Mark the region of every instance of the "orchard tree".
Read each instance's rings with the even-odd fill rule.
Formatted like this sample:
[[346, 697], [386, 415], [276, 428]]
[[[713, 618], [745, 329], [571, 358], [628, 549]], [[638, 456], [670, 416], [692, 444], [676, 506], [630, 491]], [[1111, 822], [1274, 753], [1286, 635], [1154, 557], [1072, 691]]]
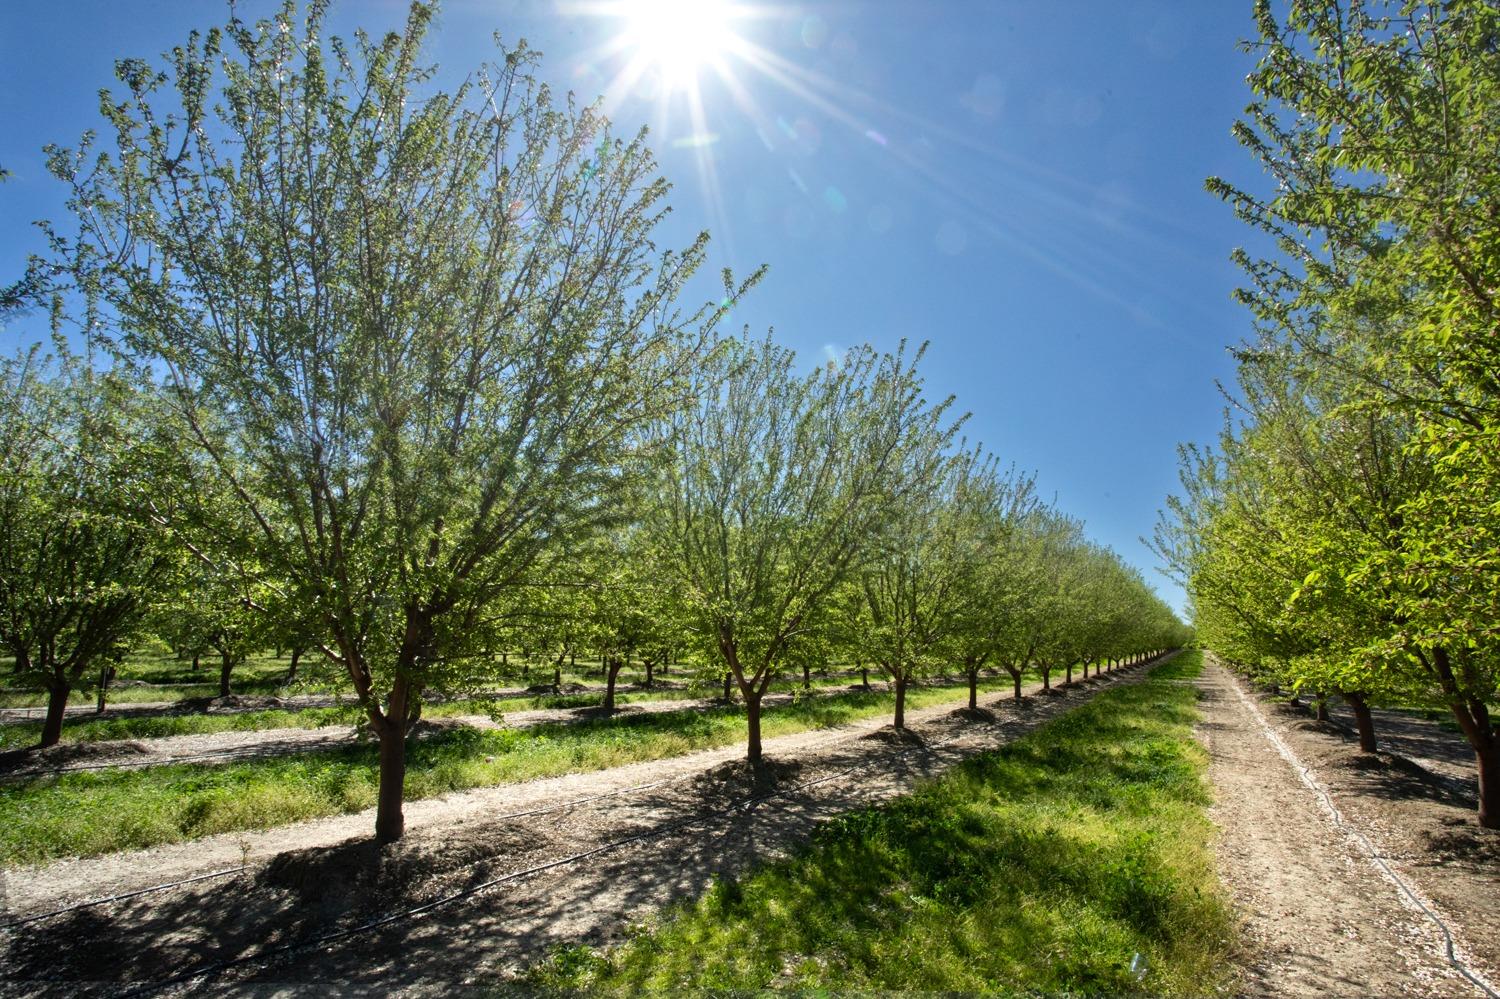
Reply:
[[40, 684], [49, 694], [40, 742], [43, 748], [58, 743], [70, 693], [94, 668], [107, 668], [122, 657], [150, 607], [165, 557], [155, 531], [139, 516], [157, 485], [159, 465], [141, 426], [144, 411], [128, 372], [95, 370], [60, 344], [52, 357], [36, 349], [0, 363], [0, 642], [13, 655], [20, 680]]
[[855, 580], [863, 599], [863, 646], [890, 679], [895, 697], [892, 727], [898, 731], [905, 729], [905, 697], [911, 680], [942, 665], [958, 627], [982, 596], [981, 582], [988, 516], [997, 507], [999, 487], [993, 458], [977, 450], [954, 455], [937, 470], [911, 469], [906, 475], [931, 474], [936, 488], [900, 509], [887, 529], [876, 539]]
[[1362, 624], [1363, 642], [1349, 651], [1354, 668], [1395, 689], [1419, 687], [1448, 707], [1477, 756], [1480, 824], [1500, 828], [1500, 737], [1490, 710], [1500, 695], [1500, 605], [1492, 579], [1500, 516], [1493, 500], [1500, 487], [1500, 353], [1494, 331], [1500, 318], [1500, 257], [1495, 254], [1500, 206], [1500, 123], [1493, 112], [1500, 94], [1500, 11], [1488, 0], [1455, 0], [1442, 4], [1300, 0], [1277, 6], [1263, 0], [1256, 6], [1259, 63], [1249, 79], [1256, 98], [1235, 131], [1277, 182], [1269, 197], [1213, 179], [1210, 188], [1231, 202], [1242, 219], [1276, 239], [1280, 255], [1261, 261], [1239, 253], [1251, 283], [1241, 296], [1254, 313], [1263, 339], [1282, 347], [1303, 372], [1336, 370], [1347, 378], [1346, 410], [1366, 409], [1413, 424], [1402, 448], [1431, 472], [1396, 508], [1397, 524], [1374, 543], [1360, 544], [1354, 564], [1342, 559], [1291, 590], [1309, 612], [1342, 603], [1375, 608]]
[[71, 188], [77, 232], [53, 234], [79, 288], [124, 344], [160, 371], [184, 433], [220, 476], [253, 528], [242, 540], [262, 581], [317, 613], [321, 654], [346, 671], [381, 747], [376, 840], [400, 839], [407, 732], [427, 689], [475, 685], [493, 673], [491, 610], [545, 554], [577, 545], [617, 520], [620, 495], [648, 456], [632, 443], [632, 431], [681, 405], [723, 305], [682, 315], [673, 303], [705, 255], [706, 235], [680, 253], [658, 253], [652, 240], [667, 190], [642, 139], [618, 140], [595, 109], [557, 98], [531, 75], [535, 60], [523, 45], [446, 92], [435, 89], [421, 53], [434, 6], [413, 2], [404, 30], [348, 42], [324, 35], [324, 2], [299, 12], [290, 0], [272, 20], [197, 33], [171, 52], [164, 72], [134, 58], [117, 64], [122, 91], [102, 94], [110, 151], [53, 149], [51, 167]]
[[679, 590], [703, 642], [716, 653], [746, 703], [748, 760], [761, 761], [761, 699], [798, 642], [816, 631], [835, 591], [909, 508], [924, 505], [958, 427], [946, 417], [951, 402], [927, 403], [916, 368], [922, 352], [881, 355], [869, 347], [854, 348], [842, 360], [804, 375], [796, 374], [794, 353], [767, 340], [725, 342], [712, 365], [701, 371], [696, 404], [675, 414], [662, 428], [662, 436], [674, 444], [678, 457], [666, 465], [654, 533], [663, 540], [661, 570]]

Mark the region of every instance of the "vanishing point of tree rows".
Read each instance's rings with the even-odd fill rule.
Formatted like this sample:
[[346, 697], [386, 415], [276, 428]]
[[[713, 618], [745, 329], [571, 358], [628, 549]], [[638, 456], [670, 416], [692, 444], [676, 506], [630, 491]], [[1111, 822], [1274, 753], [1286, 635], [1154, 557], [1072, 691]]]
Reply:
[[50, 248], [5, 295], [10, 308], [49, 327], [51, 340], [0, 365], [0, 637], [23, 679], [49, 691], [42, 744], [58, 740], [70, 691], [108, 668], [145, 636], [220, 654], [224, 675], [250, 651], [276, 645], [302, 649], [342, 672], [379, 743], [378, 840], [400, 839], [407, 736], [427, 699], [485, 689], [508, 649], [592, 650], [613, 677], [627, 658], [677, 662], [733, 685], [745, 709], [747, 758], [759, 761], [761, 702], [774, 678], [811, 661], [857, 661], [890, 679], [898, 728], [911, 681], [962, 667], [974, 697], [980, 671], [1041, 672], [1133, 658], [1184, 643], [1186, 630], [1138, 574], [1036, 494], [1031, 481], [964, 440], [950, 401], [929, 401], [918, 369], [923, 350], [858, 348], [810, 372], [776, 342], [718, 328], [760, 277], [723, 278], [723, 298], [691, 308], [684, 290], [707, 256], [706, 233], [679, 250], [658, 249], [667, 191], [643, 136], [619, 138], [595, 107], [549, 91], [524, 44], [441, 91], [421, 53], [433, 6], [414, 2], [404, 31], [346, 41], [324, 36], [324, 3], [287, 4], [274, 19], [194, 34], [158, 67], [125, 59], [99, 105], [106, 123], [75, 146], [48, 148], [50, 170], [70, 191], [68, 223], [46, 226]]
[[1215, 179], [1209, 183], [1259, 235], [1265, 254], [1239, 253], [1249, 284], [1239, 295], [1255, 316], [1257, 336], [1237, 350], [1238, 388], [1217, 447], [1183, 449], [1183, 489], [1162, 520], [1156, 543], [1186, 580], [1200, 639], [1237, 667], [1265, 684], [1316, 700], [1340, 694], [1355, 714], [1362, 750], [1378, 747], [1371, 706], [1419, 707], [1448, 713], [1474, 751], [1478, 773], [1478, 822], [1500, 828], [1500, 739], [1492, 713], [1500, 700], [1500, 278], [1500, 7], [1483, 0], [1457, 0], [1439, 5], [1293, 0], [1279, 16], [1268, 2], [1258, 5], [1258, 65], [1250, 79], [1256, 97], [1235, 133], [1260, 161], [1275, 189], [1264, 196]]

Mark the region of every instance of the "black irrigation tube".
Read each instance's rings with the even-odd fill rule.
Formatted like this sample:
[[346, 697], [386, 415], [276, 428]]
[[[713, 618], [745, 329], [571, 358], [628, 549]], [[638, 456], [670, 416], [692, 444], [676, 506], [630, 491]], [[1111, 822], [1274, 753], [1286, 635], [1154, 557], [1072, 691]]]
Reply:
[[1404, 897], [1429, 918], [1443, 936], [1445, 959], [1458, 973], [1491, 999], [1500, 999], [1500, 992], [1459, 957], [1454, 937], [1449, 927], [1424, 897], [1394, 870], [1366, 836], [1345, 819], [1328, 790], [1313, 775], [1312, 771], [1270, 725], [1255, 703], [1244, 691], [1236, 679], [1231, 678], [1230, 683], [1241, 701], [1261, 728], [1264, 735], [1285, 761], [1297, 771], [1302, 784], [1317, 794], [1336, 827], [1347, 837], [1357, 841], [1371, 860], [1397, 888]]
[[[742, 798], [719, 810], [686, 818], [594, 847], [574, 854], [510, 872], [420, 905], [397, 911], [349, 928], [328, 932], [302, 941], [293, 941], [187, 971], [172, 977], [140, 985], [118, 994], [117, 999], [126, 999], [149, 994], [174, 985], [184, 984], [252, 962], [263, 962], [276, 957], [318, 947], [422, 915], [501, 885], [553, 869], [573, 864], [648, 839], [671, 834], [739, 811], [744, 812], [759, 803], [844, 778], [885, 759], [884, 753], [828, 775], [787, 788]], [[968, 732], [962, 731], [943, 740], [924, 744], [920, 748], [930, 750], [957, 740]], [[892, 755], [901, 756], [915, 749], [903, 749]], [[1160, 660], [1150, 660], [1138, 665], [1149, 665]]]

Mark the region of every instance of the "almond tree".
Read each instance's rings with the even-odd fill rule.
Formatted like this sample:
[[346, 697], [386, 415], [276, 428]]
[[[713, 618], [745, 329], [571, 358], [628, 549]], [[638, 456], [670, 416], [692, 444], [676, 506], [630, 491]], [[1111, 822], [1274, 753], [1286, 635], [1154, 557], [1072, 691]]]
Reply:
[[[987, 537], [999, 499], [1000, 488], [993, 458], [977, 450], [949, 457], [933, 478], [934, 489], [901, 508], [890, 527], [876, 539], [855, 580], [863, 601], [863, 636], [860, 644], [890, 678], [895, 697], [892, 728], [905, 729], [905, 697], [911, 680], [942, 665], [958, 629], [985, 594], [981, 584]], [[975, 705], [975, 673], [971, 673], [971, 708]]]
[[70, 692], [87, 674], [122, 657], [152, 603], [159, 568], [167, 562], [152, 528], [137, 515], [159, 483], [130, 379], [119, 372], [99, 373], [60, 347], [55, 357], [44, 356], [38, 349], [0, 363], [0, 644], [13, 655], [19, 679], [40, 684], [49, 694], [40, 742], [42, 748], [59, 742]]
[[299, 13], [290, 0], [272, 20], [197, 33], [169, 55], [165, 72], [133, 59], [117, 64], [123, 92], [102, 94], [109, 152], [53, 150], [51, 166], [72, 188], [76, 233], [53, 233], [80, 289], [124, 343], [160, 371], [184, 434], [222, 478], [252, 528], [242, 540], [262, 580], [318, 613], [319, 653], [346, 671], [381, 747], [376, 839], [400, 839], [407, 732], [428, 689], [476, 685], [492, 673], [492, 608], [544, 555], [581, 542], [618, 519], [618, 496], [647, 458], [630, 433], [681, 403], [721, 305], [682, 315], [672, 303], [705, 254], [706, 235], [680, 253], [658, 253], [651, 239], [668, 189], [642, 139], [618, 140], [595, 109], [558, 99], [532, 76], [534, 58], [522, 47], [475, 71], [454, 91], [437, 91], [420, 56], [433, 5], [413, 2], [403, 31], [348, 42], [324, 36], [324, 2]]
[[716, 653], [744, 699], [747, 717], [747, 757], [753, 764], [761, 760], [760, 701], [799, 639], [815, 632], [833, 593], [906, 509], [923, 504], [957, 428], [945, 417], [950, 403], [928, 404], [916, 368], [922, 352], [881, 355], [867, 346], [851, 350], [841, 363], [798, 376], [793, 353], [769, 341], [729, 341], [701, 378], [695, 405], [676, 414], [661, 432], [676, 447], [677, 459], [667, 464], [653, 533], [662, 540], [661, 570], [679, 590], [703, 642]]

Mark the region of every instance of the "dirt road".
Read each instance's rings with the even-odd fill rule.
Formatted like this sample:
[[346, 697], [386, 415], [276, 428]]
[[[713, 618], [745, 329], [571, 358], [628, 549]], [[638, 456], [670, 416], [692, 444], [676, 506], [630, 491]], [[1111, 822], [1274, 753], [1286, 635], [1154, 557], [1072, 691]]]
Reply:
[[[1210, 814], [1222, 831], [1219, 852], [1220, 873], [1242, 912], [1247, 948], [1241, 995], [1260, 997], [1344, 996], [1486, 996], [1484, 989], [1464, 978], [1445, 958], [1442, 931], [1397, 885], [1405, 881], [1446, 920], [1458, 941], [1459, 954], [1480, 977], [1495, 975], [1473, 946], [1486, 924], [1493, 933], [1496, 894], [1478, 885], [1477, 906], [1439, 906], [1430, 899], [1443, 896], [1428, 883], [1472, 876], [1437, 865], [1423, 870], [1417, 857], [1391, 855], [1391, 829], [1402, 821], [1385, 788], [1355, 786], [1343, 771], [1397, 766], [1392, 760], [1360, 756], [1336, 730], [1328, 731], [1256, 703], [1234, 677], [1209, 658], [1200, 681], [1202, 721], [1198, 732], [1209, 752], [1217, 800]], [[1435, 822], [1428, 814], [1406, 817], [1419, 825]], [[1371, 854], [1379, 854], [1392, 871], [1385, 873]], [[1309, 767], [1311, 786], [1303, 780], [1303, 767]], [[1475, 827], [1481, 846], [1487, 836]], [[1327, 802], [1339, 809], [1337, 822]]]

